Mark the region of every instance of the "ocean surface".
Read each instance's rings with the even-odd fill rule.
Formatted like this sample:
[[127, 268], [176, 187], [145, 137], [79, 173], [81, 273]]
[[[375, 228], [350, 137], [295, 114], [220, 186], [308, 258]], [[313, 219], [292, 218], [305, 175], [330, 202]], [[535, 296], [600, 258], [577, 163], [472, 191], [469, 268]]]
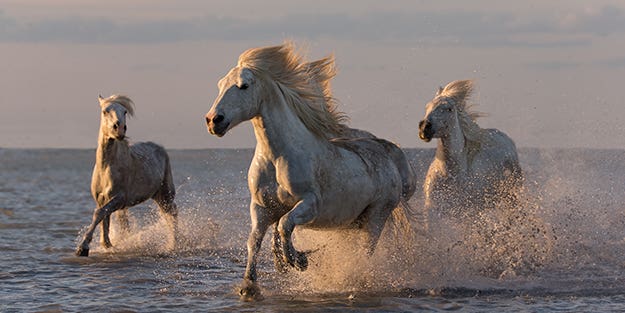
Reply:
[[[415, 218], [416, 233], [409, 237], [386, 229], [374, 255], [369, 257], [363, 252], [359, 232], [295, 231], [295, 246], [302, 250], [311, 250], [309, 270], [280, 274], [273, 269], [268, 235], [262, 247], [259, 264], [259, 280], [265, 299], [258, 302], [241, 302], [235, 291], [243, 276], [246, 256], [245, 245], [249, 229], [247, 171], [253, 150], [170, 150], [177, 195], [183, 243], [177, 251], [167, 251], [167, 229], [151, 200], [131, 209], [131, 234], [118, 237], [113, 220], [112, 249], [106, 250], [100, 246], [97, 231], [88, 257], [75, 257], [74, 252], [78, 239], [90, 221], [94, 206], [89, 189], [95, 151], [91, 149], [0, 149], [0, 312], [407, 312], [417, 311], [506, 312], [625, 312], [625, 151], [576, 149], [520, 149], [520, 157], [526, 177], [522, 211], [506, 211], [469, 220], [424, 226], [423, 219]], [[422, 183], [426, 169], [433, 157], [432, 149], [408, 149], [408, 153]], [[410, 204], [418, 212], [422, 206], [422, 196], [418, 192]]]

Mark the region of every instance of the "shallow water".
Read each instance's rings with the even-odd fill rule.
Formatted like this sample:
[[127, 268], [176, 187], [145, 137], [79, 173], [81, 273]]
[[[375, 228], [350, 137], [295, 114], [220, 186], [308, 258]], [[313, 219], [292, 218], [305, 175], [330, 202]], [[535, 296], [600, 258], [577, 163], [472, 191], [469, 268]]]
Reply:
[[[376, 252], [370, 259], [361, 251], [358, 233], [303, 231], [295, 233], [295, 246], [311, 251], [309, 271], [280, 274], [274, 271], [267, 239], [261, 251], [259, 282], [266, 300], [254, 303], [240, 302], [234, 290], [241, 280], [245, 266], [245, 246], [249, 225], [246, 173], [252, 150], [188, 150], [171, 152], [184, 245], [175, 254], [166, 250], [167, 232], [152, 203], [148, 202], [131, 209], [132, 233], [121, 238], [113, 228], [113, 249], [107, 251], [99, 246], [96, 233], [89, 258], [74, 257], [73, 253], [79, 236], [90, 221], [94, 204], [89, 191], [94, 150], [34, 150], [0, 149], [0, 312], [124, 311], [151, 312], [161, 311], [338, 312], [430, 311], [589, 312], [625, 311], [625, 152], [618, 150], [587, 150], [521, 149], [520, 156], [525, 172], [532, 217], [545, 232], [538, 236], [528, 236], [523, 231], [503, 236], [488, 246], [475, 237], [464, 235], [460, 245], [447, 229], [432, 228], [427, 233], [421, 232], [411, 241], [399, 240], [390, 232], [386, 231]], [[432, 150], [410, 150], [409, 154], [421, 179], [433, 155]], [[540, 260], [530, 267], [511, 265], [519, 259]], [[493, 275], [483, 269], [492, 267], [503, 269], [503, 275]], [[421, 206], [422, 198], [418, 196], [410, 203], [416, 208]]]

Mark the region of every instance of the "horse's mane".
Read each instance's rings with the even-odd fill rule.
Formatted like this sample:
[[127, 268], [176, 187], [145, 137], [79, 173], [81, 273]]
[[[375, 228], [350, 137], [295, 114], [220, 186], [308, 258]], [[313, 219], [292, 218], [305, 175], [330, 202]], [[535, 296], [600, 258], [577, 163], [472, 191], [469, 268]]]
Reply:
[[345, 127], [344, 123], [347, 119], [346, 115], [337, 109], [337, 104], [332, 94], [330, 83], [331, 79], [337, 74], [334, 64], [334, 58], [330, 56], [310, 63], [304, 63], [301, 54], [297, 53], [292, 43], [288, 42], [282, 45], [249, 49], [241, 54], [237, 66], [249, 68], [259, 78], [274, 82], [283, 95], [287, 103], [294, 111], [307, 128], [312, 132], [324, 138], [328, 139], [341, 134]]
[[457, 80], [447, 84], [444, 88], [440, 87], [436, 97], [440, 99], [443, 98], [453, 101], [458, 111], [459, 122], [466, 140], [468, 141], [468, 144], [478, 144], [483, 138], [484, 130], [476, 123], [476, 119], [485, 115], [485, 114], [471, 109], [475, 104], [469, 102], [469, 100], [473, 91], [473, 80]]
[[115, 94], [107, 98], [102, 98], [100, 95], [100, 104], [103, 105], [109, 103], [117, 103], [123, 106], [127, 111], [130, 116], [134, 116], [134, 103], [128, 96]]

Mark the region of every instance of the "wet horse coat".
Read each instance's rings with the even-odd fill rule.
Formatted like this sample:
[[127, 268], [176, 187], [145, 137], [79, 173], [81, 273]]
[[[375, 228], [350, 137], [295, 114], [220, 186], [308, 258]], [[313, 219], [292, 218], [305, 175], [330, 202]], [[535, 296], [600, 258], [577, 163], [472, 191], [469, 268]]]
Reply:
[[468, 80], [450, 82], [445, 88], [440, 88], [432, 101], [427, 104], [425, 117], [419, 124], [419, 137], [427, 142], [434, 138], [439, 138], [435, 157], [430, 166], [423, 186], [426, 209], [430, 215], [461, 217], [483, 207], [491, 207], [498, 201], [514, 201], [523, 182], [523, 176], [514, 142], [504, 133], [496, 129], [482, 129], [474, 121], [481, 114], [470, 110], [468, 102], [474, 84]]
[[94, 212], [92, 221], [76, 250], [76, 254], [80, 256], [89, 256], [89, 245], [96, 227], [100, 222], [102, 223], [101, 244], [107, 248], [112, 246], [109, 237], [110, 214], [117, 212], [123, 230], [127, 230], [128, 224], [125, 209], [152, 198], [158, 204], [160, 211], [170, 225], [171, 237], [170, 248], [175, 245], [177, 233], [177, 208], [174, 202], [175, 190], [173, 183], [169, 158], [164, 148], [152, 142], [145, 142], [129, 145], [125, 138], [126, 128], [126, 114], [133, 115], [134, 111], [131, 100], [125, 96], [114, 95], [108, 98], [99, 98], [101, 109], [101, 121], [96, 160], [92, 176], [91, 191], [93, 197], [97, 204]]
[[[312, 63], [304, 63], [290, 44], [280, 46], [251, 49], [241, 54], [238, 65], [219, 81], [219, 95], [206, 117], [207, 126], [210, 133], [221, 137], [241, 122], [251, 119], [257, 142], [255, 153], [248, 174], [248, 183], [251, 195], [250, 210], [252, 225], [248, 243], [248, 259], [241, 296], [246, 300], [258, 297], [256, 261], [262, 240], [269, 226], [275, 225], [273, 247], [278, 268], [294, 267], [305, 271], [308, 262], [306, 254], [295, 249], [290, 238], [295, 226], [325, 229], [361, 227], [367, 236], [369, 252], [373, 252], [386, 221], [402, 200], [408, 200], [414, 191], [414, 174], [400, 148], [382, 139], [373, 138], [367, 133], [349, 129], [342, 123], [344, 116], [330, 100], [327, 81], [334, 75], [309, 68]], [[341, 138], [345, 132], [369, 138]], [[332, 59], [313, 63], [322, 64]]]

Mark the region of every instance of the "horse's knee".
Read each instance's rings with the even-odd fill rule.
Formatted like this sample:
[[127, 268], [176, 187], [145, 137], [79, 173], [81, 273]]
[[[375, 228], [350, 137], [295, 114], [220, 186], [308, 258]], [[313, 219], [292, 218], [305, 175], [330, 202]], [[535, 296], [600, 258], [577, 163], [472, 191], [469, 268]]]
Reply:
[[285, 234], [285, 232], [288, 232], [288, 228], [290, 228], [289, 224], [289, 214], [284, 214], [280, 219], [277, 224], [277, 230], [281, 236]]

